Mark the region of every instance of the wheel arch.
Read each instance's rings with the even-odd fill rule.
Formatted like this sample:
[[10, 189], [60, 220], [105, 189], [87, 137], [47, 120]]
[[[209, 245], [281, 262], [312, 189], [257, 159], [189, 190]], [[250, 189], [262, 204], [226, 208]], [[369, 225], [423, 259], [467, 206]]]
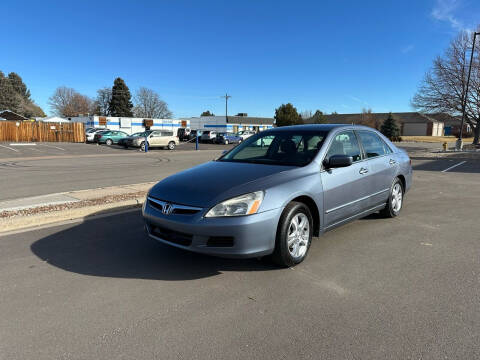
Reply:
[[405, 177], [401, 174], [397, 174], [397, 179], [398, 177], [401, 182], [403, 189], [404, 193], [406, 190], [406, 181]]
[[313, 220], [313, 236], [319, 236], [320, 230], [320, 215], [317, 204], [316, 203], [310, 196], [306, 195], [300, 195], [290, 200], [290, 202], [299, 202], [305, 204], [309, 209], [311, 213]]

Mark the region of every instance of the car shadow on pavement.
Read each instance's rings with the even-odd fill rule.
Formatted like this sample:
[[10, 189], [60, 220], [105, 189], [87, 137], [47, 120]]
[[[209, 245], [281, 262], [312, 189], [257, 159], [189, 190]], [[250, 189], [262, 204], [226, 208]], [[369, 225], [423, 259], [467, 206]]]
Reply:
[[124, 213], [94, 218], [79, 224], [62, 226], [62, 230], [38, 240], [31, 245], [32, 252], [41, 259], [49, 264], [64, 270], [84, 275], [119, 278], [132, 278], [174, 281], [198, 279], [217, 275], [225, 271], [263, 271], [279, 269], [267, 261], [252, 259], [226, 259], [193, 253], [165, 245], [148, 238], [145, 234], [140, 210]]

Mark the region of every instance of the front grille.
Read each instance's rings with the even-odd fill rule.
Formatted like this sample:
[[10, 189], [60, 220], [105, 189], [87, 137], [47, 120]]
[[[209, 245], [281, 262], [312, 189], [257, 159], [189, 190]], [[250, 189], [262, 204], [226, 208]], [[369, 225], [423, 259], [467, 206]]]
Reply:
[[180, 245], [185, 246], [191, 246], [193, 236], [192, 235], [179, 232], [161, 227], [157, 226], [151, 226], [151, 233], [155, 236], [167, 241]]
[[[201, 208], [193, 207], [177, 204], [169, 203], [172, 207], [172, 211], [171, 214], [186, 215], [192, 215], [197, 213], [201, 211]], [[148, 204], [161, 212], [163, 208], [164, 205], [167, 204], [165, 201], [149, 197], [148, 200]]]
[[207, 246], [210, 247], [233, 247], [234, 243], [234, 239], [233, 237], [223, 236], [211, 236], [207, 241]]
[[161, 205], [158, 203], [151, 200], [148, 201], [148, 202], [150, 206], [151, 206], [156, 209], [160, 211], [162, 211], [162, 205]]

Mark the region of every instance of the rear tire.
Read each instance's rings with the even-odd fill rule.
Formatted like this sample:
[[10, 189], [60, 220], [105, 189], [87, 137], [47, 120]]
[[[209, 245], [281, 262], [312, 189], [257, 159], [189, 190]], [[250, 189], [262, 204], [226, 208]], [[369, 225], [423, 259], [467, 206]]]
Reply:
[[392, 218], [398, 216], [403, 206], [404, 192], [403, 185], [400, 179], [396, 178], [392, 184], [389, 197], [385, 208], [380, 211], [380, 214], [384, 217], [388, 218]]
[[[141, 152], [142, 151], [146, 152], [145, 151], [145, 142], [143, 141], [140, 145]], [[150, 146], [148, 143], [148, 148], [150, 148]]]
[[168, 149], [170, 150], [174, 150], [175, 148], [175, 143], [174, 141], [170, 141], [168, 144]]
[[111, 146], [113, 143], [114, 142], [110, 139], [107, 139], [106, 141], [106, 145]]
[[275, 248], [272, 256], [272, 260], [279, 265], [287, 267], [295, 266], [303, 261], [306, 257], [311, 244], [313, 231], [313, 219], [310, 210], [305, 204], [298, 202], [292, 202], [285, 207], [281, 216], [277, 230]]
[[229, 143], [228, 139], [227, 141], [226, 139], [224, 142], [225, 145], [228, 145]]

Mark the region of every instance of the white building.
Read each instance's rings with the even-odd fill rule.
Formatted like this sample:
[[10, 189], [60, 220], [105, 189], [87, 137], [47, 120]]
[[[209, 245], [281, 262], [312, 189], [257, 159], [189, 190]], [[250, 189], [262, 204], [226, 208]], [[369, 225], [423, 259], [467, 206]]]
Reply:
[[262, 131], [273, 127], [274, 118], [249, 117], [245, 114], [239, 114], [235, 116], [228, 116], [228, 120], [225, 116], [210, 116], [194, 117], [186, 119], [185, 120], [189, 121], [191, 129], [197, 130], [201, 129], [233, 132], [235, 133], [241, 130], [247, 130]]
[[68, 119], [73, 122], [83, 122], [86, 127], [107, 128], [113, 130], [118, 130], [123, 131], [129, 134], [145, 131], [146, 128], [154, 130], [172, 130], [176, 136], [177, 130], [182, 127], [185, 128], [190, 127], [190, 121], [187, 119], [149, 119], [139, 118], [117, 117], [93, 116], [88, 116], [86, 117], [73, 117]]
[[34, 119], [37, 121], [47, 122], [62, 123], [69, 123], [70, 121], [64, 118], [59, 117], [55, 116], [50, 116], [52, 117], [43, 117], [45, 118], [37, 117]]

